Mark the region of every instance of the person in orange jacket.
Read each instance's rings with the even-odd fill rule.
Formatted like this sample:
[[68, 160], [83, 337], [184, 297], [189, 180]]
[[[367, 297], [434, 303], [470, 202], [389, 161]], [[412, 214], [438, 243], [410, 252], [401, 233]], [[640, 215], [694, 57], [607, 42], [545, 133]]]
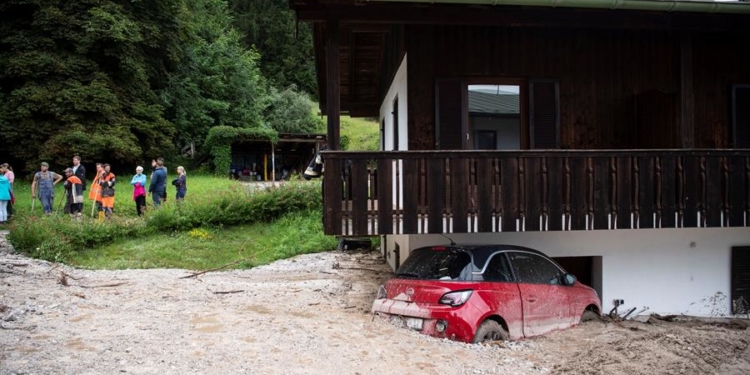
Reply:
[[99, 216], [103, 216], [103, 211], [101, 203], [101, 187], [99, 183], [100, 178], [104, 170], [102, 163], [96, 163], [96, 174], [89, 190], [89, 199], [95, 202], [92, 206], [92, 211], [91, 215], [94, 216], [94, 208], [100, 213]]

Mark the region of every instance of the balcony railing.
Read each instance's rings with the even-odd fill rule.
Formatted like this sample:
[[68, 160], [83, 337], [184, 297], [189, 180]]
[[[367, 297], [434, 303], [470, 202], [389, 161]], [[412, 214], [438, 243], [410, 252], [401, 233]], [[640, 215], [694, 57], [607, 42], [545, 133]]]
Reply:
[[736, 150], [628, 150], [462, 151], [324, 152], [325, 169], [324, 180], [325, 232], [332, 235], [355, 235], [537, 231], [594, 230], [649, 228], [732, 227], [748, 226], [750, 211], [750, 149]]

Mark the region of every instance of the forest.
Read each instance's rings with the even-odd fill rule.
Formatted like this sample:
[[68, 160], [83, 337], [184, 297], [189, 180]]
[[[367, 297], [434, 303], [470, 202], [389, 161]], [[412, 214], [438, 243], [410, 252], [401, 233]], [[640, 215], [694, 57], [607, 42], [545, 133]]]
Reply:
[[194, 163], [211, 164], [211, 145], [226, 147], [227, 137], [242, 134], [271, 137], [280, 132], [309, 132], [322, 130], [324, 125], [314, 109], [316, 85], [310, 25], [296, 22], [286, 0], [4, 0], [0, 6], [0, 161], [12, 164], [18, 173], [31, 172], [42, 161], [63, 165], [69, 164], [72, 155], [80, 155], [85, 162], [106, 161], [116, 168], [140, 164], [159, 156], [174, 160], [184, 156], [183, 150], [195, 146]]

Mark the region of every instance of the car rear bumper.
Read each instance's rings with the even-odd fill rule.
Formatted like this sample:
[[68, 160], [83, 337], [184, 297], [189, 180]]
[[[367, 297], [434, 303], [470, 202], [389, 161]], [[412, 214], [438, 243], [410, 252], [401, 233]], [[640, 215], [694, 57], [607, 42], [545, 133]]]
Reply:
[[[473, 342], [475, 328], [470, 325], [463, 316], [465, 311], [469, 310], [471, 306], [463, 305], [457, 308], [446, 305], [430, 304], [422, 304], [390, 299], [376, 299], [373, 303], [372, 310], [374, 314], [406, 327], [434, 337], [467, 342]], [[440, 321], [448, 325], [442, 333], [437, 329], [437, 325]], [[414, 319], [421, 319], [421, 328], [415, 328]]]

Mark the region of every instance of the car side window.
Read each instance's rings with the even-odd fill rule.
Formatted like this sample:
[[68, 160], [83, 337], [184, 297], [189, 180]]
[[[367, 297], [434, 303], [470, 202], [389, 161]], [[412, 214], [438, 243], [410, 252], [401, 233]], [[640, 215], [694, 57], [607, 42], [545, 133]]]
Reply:
[[554, 264], [548, 260], [536, 254], [515, 252], [510, 254], [512, 266], [519, 283], [542, 284], [558, 285], [562, 283], [562, 271]]
[[483, 274], [483, 279], [487, 281], [508, 282], [512, 281], [510, 266], [504, 253], [494, 253], [492, 256], [487, 265]]

